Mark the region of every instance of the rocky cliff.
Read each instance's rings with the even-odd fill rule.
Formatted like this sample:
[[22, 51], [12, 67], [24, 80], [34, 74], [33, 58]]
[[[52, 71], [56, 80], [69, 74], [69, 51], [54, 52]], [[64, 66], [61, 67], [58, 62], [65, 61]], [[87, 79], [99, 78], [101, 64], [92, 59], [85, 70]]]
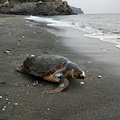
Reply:
[[80, 14], [84, 14], [82, 10], [80, 9], [82, 8], [78, 8], [71, 6], [70, 7], [74, 13]]
[[41, 2], [43, 1], [35, 2], [17, 2], [17, 3], [15, 2], [11, 4], [10, 3], [4, 4], [0, 4], [0, 12], [3, 13], [19, 14], [26, 15], [69, 15], [74, 14], [70, 7], [69, 6], [65, 0], [64, 2], [59, 0], [58, 2], [57, 0], [54, 2]]

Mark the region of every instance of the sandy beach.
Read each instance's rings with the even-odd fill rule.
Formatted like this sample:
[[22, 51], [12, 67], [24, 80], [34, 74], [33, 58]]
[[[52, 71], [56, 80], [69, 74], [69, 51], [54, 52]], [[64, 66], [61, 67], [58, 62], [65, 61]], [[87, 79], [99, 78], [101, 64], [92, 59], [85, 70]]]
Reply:
[[[18, 16], [0, 15], [0, 120], [63, 120], [119, 120], [120, 114], [120, 85], [119, 64], [119, 59], [115, 58], [118, 56], [119, 50], [114, 45], [106, 43], [101, 41], [97, 41], [93, 40], [88, 42], [88, 38], [83, 37], [81, 32], [79, 35], [76, 30], [75, 34], [80, 36], [78, 38], [82, 37], [79, 46], [75, 41], [73, 42], [74, 37], [70, 36], [66, 31], [65, 37], [61, 37], [50, 33], [44, 29], [30, 27], [30, 22], [26, 21], [23, 16]], [[77, 63], [86, 73], [85, 84], [81, 84], [81, 80], [74, 79], [70, 79], [70, 84], [68, 88], [62, 92], [57, 94], [42, 94], [43, 90], [49, 88], [53, 88], [57, 86], [56, 84], [45, 81], [38, 78], [29, 76], [15, 71], [15, 68], [22, 64], [28, 55], [42, 55], [44, 54], [56, 54], [64, 56]], [[108, 46], [109, 55], [106, 57], [106, 49], [104, 49], [104, 45]], [[39, 86], [33, 86], [33, 82], [36, 80], [39, 80]], [[113, 61], [107, 62], [113, 54], [114, 61], [116, 59], [115, 65]], [[99, 43], [99, 47], [97, 46]], [[101, 59], [105, 58], [107, 59]]]

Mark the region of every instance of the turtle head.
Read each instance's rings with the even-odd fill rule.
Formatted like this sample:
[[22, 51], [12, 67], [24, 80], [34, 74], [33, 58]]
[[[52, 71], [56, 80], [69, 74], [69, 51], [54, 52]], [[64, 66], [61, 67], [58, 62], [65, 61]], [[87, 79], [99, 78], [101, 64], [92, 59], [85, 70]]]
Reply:
[[67, 69], [69, 72], [69, 76], [73, 77], [71, 78], [84, 79], [85, 77], [85, 73], [80, 67], [79, 68], [77, 64], [70, 61], [68, 61], [67, 68]]
[[80, 79], [84, 79], [85, 77], [85, 72], [79, 68], [76, 69], [78, 70], [75, 69], [73, 74], [75, 78]]

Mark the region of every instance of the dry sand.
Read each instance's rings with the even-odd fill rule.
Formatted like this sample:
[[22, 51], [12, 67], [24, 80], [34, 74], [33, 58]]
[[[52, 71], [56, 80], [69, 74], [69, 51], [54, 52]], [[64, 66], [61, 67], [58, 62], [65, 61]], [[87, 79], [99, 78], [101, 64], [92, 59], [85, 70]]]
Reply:
[[[45, 30], [38, 28], [34, 28], [29, 26], [30, 23], [23, 19], [25, 16], [18, 16], [6, 17], [3, 15], [1, 15], [0, 22], [0, 120], [34, 120], [94, 120], [119, 120], [120, 114], [120, 80], [119, 81], [120, 76], [115, 75], [110, 72], [105, 71], [105, 66], [100, 62], [96, 62], [85, 55], [84, 56], [84, 52], [80, 54], [69, 48], [73, 48], [72, 45], [66, 48], [63, 44], [63, 37], [58, 37], [50, 33]], [[62, 92], [57, 94], [42, 94], [42, 91], [47, 88], [51, 88], [56, 86], [56, 84], [41, 80], [38, 78], [29, 76], [21, 73], [17, 73], [15, 70], [16, 67], [22, 64], [22, 63], [28, 55], [33, 55], [54, 54], [58, 54], [67, 57], [78, 64], [86, 73], [85, 85], [80, 84], [81, 80], [74, 79], [70, 79], [70, 84], [68, 88]], [[39, 80], [39, 86], [33, 86], [32, 84], [34, 80]]]

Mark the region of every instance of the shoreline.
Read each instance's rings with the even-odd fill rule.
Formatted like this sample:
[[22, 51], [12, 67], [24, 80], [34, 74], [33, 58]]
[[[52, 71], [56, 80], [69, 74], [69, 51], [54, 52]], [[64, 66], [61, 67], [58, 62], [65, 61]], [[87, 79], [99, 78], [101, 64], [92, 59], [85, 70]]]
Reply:
[[[62, 43], [67, 47], [74, 51], [77, 54], [81, 55], [85, 57], [86, 55], [86, 59], [88, 59], [89, 63], [91, 60], [91, 63], [97, 62], [99, 65], [99, 63], [104, 65], [103, 66], [101, 69], [108, 72], [109, 73], [115, 75], [120, 76], [120, 63], [119, 65], [120, 58], [118, 57], [120, 54], [120, 49], [115, 46], [117, 45], [109, 42], [102, 41], [97, 38], [95, 38], [85, 37], [86, 32], [85, 32], [72, 28], [61, 28], [60, 32], [60, 34], [58, 30], [58, 33], [56, 32], [58, 35], [58, 36], [62, 37]], [[105, 65], [107, 67], [104, 67]], [[64, 31], [62, 30], [64, 29]], [[114, 74], [113, 72], [114, 70]]]
[[[75, 50], [76, 47], [72, 40], [68, 47], [68, 40], [76, 39], [74, 38], [66, 37], [56, 36], [43, 29], [31, 27], [29, 25], [30, 23], [23, 19], [25, 16], [16, 16], [14, 17], [7, 17], [1, 18], [2, 21], [0, 25], [0, 32], [1, 36], [0, 41], [0, 47], [1, 53], [0, 62], [2, 63], [0, 66], [1, 67], [0, 74], [0, 118], [3, 119], [17, 120], [15, 119], [24, 120], [34, 120], [32, 119], [39, 120], [46, 120], [44, 119], [53, 120], [57, 119], [68, 120], [74, 120], [80, 119], [84, 120], [88, 119], [95, 120], [100, 119], [104, 120], [108, 119], [111, 120], [115, 119], [119, 119], [120, 107], [119, 103], [120, 99], [119, 94], [119, 89], [120, 85], [119, 76], [110, 73], [100, 68], [106, 68], [101, 62], [97, 62], [88, 56], [87, 55], [88, 53], [91, 57], [90, 51], [87, 51], [87, 54], [85, 56], [85, 48], [82, 48], [83, 45], [87, 45], [87, 40], [81, 42], [80, 49], [79, 47], [81, 53], [77, 53], [78, 49]], [[21, 73], [16, 73], [15, 68], [22, 64], [28, 55], [42, 55], [44, 54], [58, 54], [64, 56], [68, 58], [72, 61], [76, 63], [86, 72], [85, 85], [80, 84], [81, 80], [74, 79], [70, 79], [70, 84], [68, 88], [62, 92], [58, 94], [42, 94], [42, 91], [47, 88], [53, 88], [57, 86], [56, 84], [41, 80]], [[39, 80], [39, 86], [33, 86], [32, 84], [34, 80]], [[83, 36], [80, 33], [79, 35], [82, 41]], [[90, 45], [94, 45], [94, 42], [90, 44]], [[101, 75], [101, 77], [98, 76]]]

